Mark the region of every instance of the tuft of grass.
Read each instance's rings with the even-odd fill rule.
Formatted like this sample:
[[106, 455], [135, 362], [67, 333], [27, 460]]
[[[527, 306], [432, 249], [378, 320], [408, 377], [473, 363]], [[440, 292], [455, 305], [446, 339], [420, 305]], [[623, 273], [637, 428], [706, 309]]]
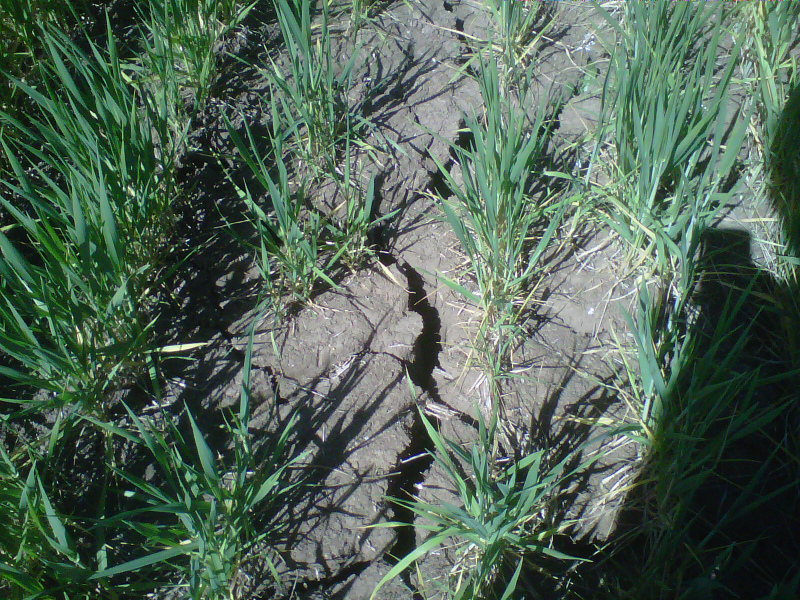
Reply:
[[261, 187], [267, 192], [269, 207], [261, 207], [249, 186], [236, 188], [248, 206], [258, 233], [259, 245], [256, 251], [261, 272], [274, 308], [280, 313], [287, 295], [290, 303], [305, 303], [319, 287], [320, 282], [335, 288], [335, 284], [328, 274], [333, 270], [338, 255], [326, 251], [324, 217], [307, 202], [304, 184], [296, 185], [291, 181], [284, 157], [283, 140], [285, 135], [278, 130], [279, 122], [273, 122], [271, 159], [278, 174], [274, 174], [259, 150], [249, 125], [245, 122], [246, 141], [237, 133], [230, 122], [226, 121], [229, 132], [240, 156]]
[[[570, 456], [548, 469], [546, 450], [538, 450], [518, 460], [497, 461], [493, 459], [495, 429], [479, 419], [479, 438], [469, 450], [441, 435], [420, 410], [420, 417], [435, 448], [434, 459], [444, 471], [461, 502], [460, 506], [443, 501], [428, 503], [415, 499], [391, 498], [392, 502], [406, 507], [422, 519], [418, 526], [430, 532], [428, 538], [406, 556], [400, 559], [378, 584], [371, 597], [375, 596], [382, 586], [405, 571], [430, 552], [445, 546], [456, 548], [457, 562], [449, 574], [447, 596], [454, 599], [471, 599], [488, 597], [493, 593], [502, 594], [503, 599], [515, 597], [520, 579], [537, 569], [537, 556], [572, 563], [582, 560], [562, 553], [553, 547], [553, 539], [569, 530], [573, 523], [559, 515], [559, 499], [574, 472], [590, 466], [591, 458], [572, 471], [566, 466], [574, 457]], [[396, 527], [404, 524], [386, 522], [385, 527]]]
[[102, 392], [143, 366], [148, 323], [143, 321], [152, 271], [155, 266], [170, 223], [169, 211], [173, 190], [171, 155], [160, 150], [158, 135], [168, 135], [168, 127], [160, 119], [160, 114], [140, 105], [137, 92], [124, 74], [109, 27], [106, 49], [87, 39], [88, 56], [63, 34], [46, 27], [41, 33], [49, 64], [43, 64], [44, 82], [37, 90], [20, 80], [13, 80], [20, 93], [25, 93], [38, 110], [24, 123], [3, 112], [0, 119], [15, 136], [3, 138], [2, 147], [13, 172], [4, 174], [0, 191], [0, 202], [13, 222], [0, 233], [0, 320], [4, 329], [0, 350], [12, 358], [20, 368], [3, 369], [4, 376], [57, 393], [61, 402], [81, 402], [91, 411], [98, 409]]
[[[122, 523], [142, 539], [148, 554], [94, 573], [90, 579], [102, 581], [121, 575], [137, 575], [146, 579], [152, 565], [171, 566], [182, 579], [178, 586], [186, 589], [190, 598], [235, 600], [255, 585], [247, 576], [248, 564], [257, 560], [265, 562], [276, 583], [281, 583], [274, 552], [269, 546], [274, 531], [262, 522], [267, 511], [279, 509], [282, 498], [298, 484], [288, 482], [287, 468], [304, 457], [285, 458], [296, 418], [289, 419], [271, 440], [256, 449], [250, 428], [251, 412], [250, 374], [253, 342], [254, 320], [244, 362], [239, 407], [226, 420], [224, 429], [230, 444], [225, 457], [215, 455], [199, 425], [188, 410], [186, 414], [191, 432], [190, 436], [185, 435], [166, 413], [161, 415], [162, 426], [145, 420], [126, 407], [129, 417], [135, 428], [133, 433], [115, 427], [109, 430], [146, 448], [153, 457], [161, 478], [161, 483], [147, 481], [117, 468], [117, 476], [130, 486], [125, 496], [140, 506], [107, 519], [106, 525]], [[154, 521], [148, 515], [159, 517]]]
[[336, 164], [343, 140], [356, 134], [357, 124], [353, 123], [347, 95], [350, 87], [352, 72], [358, 53], [354, 52], [346, 63], [336, 68], [331, 45], [331, 34], [328, 26], [329, 12], [329, 0], [323, 0], [320, 25], [312, 25], [312, 0], [302, 0], [292, 5], [286, 0], [275, 0], [279, 23], [288, 56], [288, 68], [284, 69], [273, 60], [266, 73], [273, 85], [280, 91], [273, 117], [281, 120], [286, 131], [292, 132], [297, 148], [307, 167], [313, 170], [326, 168], [328, 163]]
[[371, 174], [365, 187], [363, 182], [365, 178], [363, 168], [357, 173], [359, 155], [352, 149], [353, 144], [349, 131], [345, 138], [342, 168], [328, 162], [327, 177], [335, 184], [336, 194], [334, 203], [339, 202], [333, 208], [328, 219], [328, 226], [336, 252], [336, 260], [352, 271], [363, 265], [374, 256], [373, 245], [370, 237], [375, 227], [397, 215], [400, 209], [381, 215], [377, 215], [376, 192], [376, 176]]
[[[272, 96], [272, 128], [268, 135], [271, 148], [265, 157], [249, 125], [245, 121], [243, 137], [226, 118], [226, 125], [237, 152], [260, 188], [267, 192], [268, 203], [261, 203], [252, 185], [234, 183], [240, 196], [246, 203], [258, 234], [259, 246], [255, 249], [262, 276], [268, 289], [267, 294], [278, 313], [282, 313], [287, 303], [305, 303], [323, 286], [336, 287], [334, 277], [343, 267], [353, 270], [363, 265], [374, 254], [370, 237], [375, 226], [395, 215], [397, 211], [382, 215], [377, 214], [374, 175], [363, 185], [363, 172], [356, 173], [359, 157], [354, 145], [369, 152], [375, 149], [354, 141], [349, 119], [341, 140], [343, 159], [328, 155], [321, 166], [310, 173], [303, 169], [303, 159], [297, 160], [298, 146], [286, 140], [296, 139], [299, 122], [288, 124], [281, 118], [281, 104], [285, 99], [278, 90]], [[324, 176], [334, 185], [333, 207], [327, 212], [315, 206], [307, 196], [308, 179], [315, 183], [319, 176]]]
[[[540, 262], [560, 223], [569, 201], [537, 200], [537, 196], [546, 196], [546, 190], [535, 190], [536, 185], [543, 186], [540, 179], [544, 174], [543, 154], [546, 147], [550, 125], [546, 102], [540, 102], [534, 117], [530, 119], [516, 107], [502, 88], [496, 59], [491, 54], [488, 60], [481, 59], [479, 83], [485, 109], [483, 117], [466, 117], [466, 130], [471, 140], [471, 147], [463, 148], [450, 141], [450, 146], [460, 168], [461, 182], [442, 164], [436, 163], [455, 199], [439, 198], [445, 215], [469, 260], [477, 288], [476, 294], [453, 280], [443, 278], [444, 282], [480, 308], [482, 320], [478, 329], [478, 348], [481, 353], [491, 359], [490, 378], [495, 382], [516, 330], [530, 304], [541, 267]], [[524, 93], [518, 98], [521, 105], [527, 99]]]
[[[721, 199], [715, 192], [731, 169], [745, 133], [745, 125], [740, 121], [732, 132], [726, 136], [724, 118], [729, 86], [735, 63], [732, 59], [721, 74], [716, 74], [723, 30], [719, 25], [726, 9], [693, 3], [630, 3], [625, 6], [625, 19], [622, 23], [598, 6], [600, 12], [617, 32], [620, 42], [614, 50], [603, 92], [600, 137], [605, 138], [605, 127], [610, 125], [615, 152], [613, 178], [619, 183], [600, 191], [609, 208], [608, 224], [630, 243], [632, 254], [644, 249], [642, 257], [654, 253], [666, 256], [665, 246], [685, 244], [680, 240], [697, 219], [710, 220]], [[730, 53], [734, 57], [740, 49], [738, 45]]]
[[[220, 43], [229, 32], [242, 21], [257, 3], [242, 4], [241, 0], [149, 0], [142, 12], [144, 55], [148, 73], [158, 75], [161, 82], [174, 81], [178, 87], [192, 91], [194, 111], [202, 109], [217, 71], [216, 66]], [[179, 88], [172, 99], [176, 104], [182, 102]]]
[[496, 54], [502, 57], [504, 72], [507, 81], [514, 81], [527, 69], [541, 44], [544, 36], [555, 15], [555, 11], [551, 3], [495, 0], [484, 0], [482, 6], [492, 17], [495, 31], [490, 43]]

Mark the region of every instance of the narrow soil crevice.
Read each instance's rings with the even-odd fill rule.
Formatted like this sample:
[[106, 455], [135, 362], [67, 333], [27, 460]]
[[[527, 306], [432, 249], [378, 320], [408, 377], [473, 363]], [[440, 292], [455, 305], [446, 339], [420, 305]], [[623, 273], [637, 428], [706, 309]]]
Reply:
[[[475, 152], [476, 148], [474, 133], [467, 128], [467, 123], [466, 119], [462, 119], [459, 124], [459, 132], [455, 142], [455, 146], [469, 153]], [[455, 149], [451, 148], [451, 156], [455, 161], [458, 157]]]
[[[430, 180], [427, 187], [427, 191], [440, 198], [446, 199], [454, 195], [443, 172], [438, 168], [435, 170], [428, 173]], [[450, 173], [455, 163], [452, 156], [443, 167]]]
[[422, 332], [415, 342], [414, 349], [414, 362], [408, 365], [409, 375], [413, 383], [430, 395], [431, 399], [441, 403], [433, 376], [433, 371], [439, 364], [439, 354], [441, 350], [441, 320], [437, 311], [430, 303], [425, 292], [423, 278], [410, 264], [404, 262], [400, 268], [407, 280], [409, 288], [409, 309], [420, 316], [423, 323]]
[[[409, 310], [418, 314], [422, 318], [423, 328], [414, 345], [413, 361], [405, 364], [411, 382], [425, 393], [431, 401], [441, 402], [433, 376], [433, 371], [439, 364], [439, 354], [441, 350], [441, 320], [437, 310], [430, 303], [425, 292], [423, 278], [409, 263], [403, 262], [399, 268], [407, 280], [409, 292]], [[412, 410], [413, 420], [408, 432], [410, 439], [408, 446], [399, 456], [387, 486], [387, 497], [405, 501], [411, 500], [433, 462], [432, 452], [435, 448], [426, 431], [422, 418], [417, 410]], [[416, 537], [414, 525], [414, 512], [407, 506], [393, 502], [392, 507], [394, 521], [404, 524], [396, 529], [396, 540], [387, 553], [389, 562], [398, 561], [416, 548]], [[379, 257], [386, 265], [398, 262], [389, 252], [382, 252]], [[409, 588], [413, 589], [410, 575], [404, 572], [402, 579]], [[423, 598], [416, 591], [413, 598]]]

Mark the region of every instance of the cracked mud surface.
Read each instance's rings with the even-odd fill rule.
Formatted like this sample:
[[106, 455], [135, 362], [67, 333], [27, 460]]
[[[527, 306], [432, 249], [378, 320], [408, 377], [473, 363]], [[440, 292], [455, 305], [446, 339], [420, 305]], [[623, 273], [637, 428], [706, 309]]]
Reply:
[[[391, 5], [359, 33], [362, 55], [351, 97], [379, 131], [403, 150], [374, 168], [380, 182], [380, 214], [401, 211], [381, 232], [379, 261], [352, 275], [273, 328], [266, 319], [256, 325], [252, 377], [253, 396], [264, 406], [255, 412], [254, 429], [268, 435], [293, 415], [300, 415], [291, 450], [307, 453], [299, 469], [308, 483], [281, 515], [289, 527], [280, 547], [285, 588], [268, 591], [263, 597], [365, 600], [394, 562], [422, 539], [411, 513], [387, 502], [386, 495], [403, 498], [419, 492], [427, 500], [451, 498], [452, 489], [424, 451], [430, 449], [418, 415], [418, 405], [435, 416], [443, 434], [466, 443], [476, 438], [476, 410], [485, 408], [488, 388], [478, 369], [469, 367], [471, 325], [477, 317], [475, 308], [435, 278], [437, 273], [460, 278], [466, 263], [455, 238], [426, 193], [441, 184], [433, 158], [446, 165], [451, 159], [447, 140], [456, 140], [464, 115], [481, 106], [476, 82], [456, 72], [464, 63], [466, 36], [484, 36], [487, 17], [470, 2], [422, 0]], [[173, 278], [173, 315], [161, 325], [171, 343], [202, 343], [191, 362], [175, 359], [163, 365], [169, 397], [204, 412], [207, 424], [218, 420], [219, 408], [236, 403], [247, 336], [261, 281], [250, 256], [224, 229], [232, 222], [239, 237], [252, 240], [254, 233], [241, 224], [241, 204], [219, 165], [207, 156], [232, 151], [221, 115], [226, 114], [238, 128], [245, 118], [252, 127], [264, 126], [267, 117], [261, 102], [267, 84], [235, 59], [226, 60], [215, 94], [191, 139], [181, 178], [198, 186], [184, 209], [180, 228], [186, 260]], [[619, 308], [634, 301], [634, 287], [620, 273], [620, 250], [606, 231], [588, 226], [584, 231], [564, 232], [542, 283], [536, 320], [527, 324], [528, 335], [514, 354], [514, 377], [503, 384], [506, 409], [521, 449], [545, 446], [566, 451], [594, 435], [588, 427], [575, 425], [588, 417], [626, 416], [607, 391], [618, 370], [610, 343], [625, 327]], [[554, 144], [572, 142], [593, 125], [599, 98], [585, 90], [578, 67], [600, 60], [599, 47], [591, 45], [591, 22], [578, 5], [564, 8], [538, 58], [539, 94], [565, 101]], [[570, 514], [584, 517], [584, 533], [601, 541], [612, 532], [618, 505], [595, 502], [621, 483], [610, 474], [634, 456], [631, 447], [620, 447], [596, 464], [574, 499]], [[264, 47], [275, 48], [275, 25], [270, 23], [242, 31], [234, 51], [240, 56], [259, 56]], [[410, 578], [398, 578], [382, 588], [377, 599], [415, 598]], [[449, 571], [453, 558], [445, 553], [429, 558], [422, 568], [432, 580]], [[372, 526], [396, 520], [406, 524], [395, 530]], [[343, 41], [337, 51], [346, 57], [353, 47]], [[571, 155], [564, 159], [578, 164], [588, 157]]]
[[[362, 114], [402, 150], [378, 169], [381, 214], [400, 210], [381, 233], [380, 263], [345, 278], [337, 289], [324, 292], [279, 328], [257, 325], [253, 352], [252, 393], [266, 408], [255, 413], [254, 430], [268, 432], [295, 413], [300, 417], [292, 450], [306, 453], [301, 470], [309, 483], [281, 517], [290, 524], [281, 547], [286, 588], [272, 591], [276, 597], [366, 599], [394, 562], [422, 539], [411, 512], [387, 502], [386, 495], [403, 498], [419, 493], [447, 496], [449, 487], [425, 451], [430, 449], [418, 412], [418, 404], [435, 417], [443, 434], [467, 442], [476, 437], [476, 407], [486, 407], [486, 385], [476, 368], [467, 368], [475, 309], [436, 278], [437, 273], [460, 277], [465, 265], [456, 240], [425, 192], [441, 184], [433, 158], [446, 165], [451, 159], [447, 140], [455, 140], [464, 115], [481, 107], [477, 85], [468, 77], [454, 75], [465, 57], [464, 35], [480, 35], [486, 28], [486, 15], [468, 2], [427, 1], [392, 5], [359, 34], [364, 57], [350, 98], [360, 99]], [[245, 118], [252, 127], [266, 122], [258, 96], [265, 83], [232, 59], [222, 73], [219, 91], [191, 139], [195, 150], [184, 157], [184, 179], [198, 183], [195, 195], [185, 208], [182, 230], [188, 257], [174, 284], [175, 321], [163, 326], [175, 336], [171, 343], [206, 343], [192, 364], [176, 360], [164, 366], [172, 398], [203, 410], [212, 423], [219, 407], [234, 404], [239, 392], [240, 370], [259, 285], [259, 275], [244, 249], [222, 231], [227, 223], [239, 223], [235, 192], [209, 154], [231, 151], [221, 116], [226, 113], [238, 128]], [[517, 359], [521, 377], [506, 385], [507, 407], [522, 440], [553, 433], [552, 424], [569, 411], [603, 410], [601, 389], [575, 373], [591, 373], [598, 381], [609, 376], [608, 366], [591, 352], [616, 315], [601, 306], [616, 283], [613, 255], [605, 265], [580, 263], [580, 249], [547, 278], [552, 300], [540, 314], [549, 315], [521, 348]], [[569, 99], [579, 78], [570, 49], [588, 34], [579, 13], [566, 11], [554, 32], [558, 42], [546, 46], [540, 55], [540, 94]], [[238, 55], [258, 55], [258, 42], [274, 40], [274, 25], [245, 31], [237, 42]], [[564, 111], [560, 125], [565, 139], [584, 131], [589, 112], [583, 104]], [[378, 598], [415, 598], [408, 576], [382, 587]], [[448, 572], [450, 556], [430, 557], [423, 566], [432, 580]], [[387, 520], [407, 523], [396, 529], [371, 527]], [[239, 224], [236, 235], [252, 240], [253, 232]], [[268, 411], [273, 396], [278, 399], [275, 416]], [[340, 50], [345, 57], [351, 49], [344, 41]]]
[[[330, 274], [337, 284], [317, 291], [306, 306], [293, 306], [279, 322], [257, 311], [265, 286], [251, 250], [259, 242], [235, 187], [249, 181], [247, 170], [238, 163], [226, 120], [242, 135], [245, 123], [258, 139], [270, 128], [269, 84], [258, 68], [271, 58], [281, 63], [282, 44], [274, 13], [254, 11], [221, 48], [219, 71], [203, 113], [196, 117], [177, 174], [184, 193], [176, 208], [177, 226], [158, 297], [163, 305], [155, 326], [159, 345], [190, 349], [163, 353], [157, 364], [161, 394], [157, 400], [138, 387], [114, 392], [148, 417], [162, 408], [178, 422], [188, 407], [216, 455], [230, 459], [230, 440], [222, 430], [227, 410], [238, 405], [251, 325], [253, 329], [251, 384], [253, 448], [265, 447], [295, 417], [287, 455], [303, 457], [288, 469], [294, 487], [283, 506], [269, 508], [269, 550], [274, 550], [281, 583], [257, 560], [242, 567], [243, 597], [270, 600], [371, 600], [377, 583], [407, 554], [426, 540], [427, 531], [413, 511], [387, 498], [461, 503], [443, 468], [435, 462], [421, 413], [445, 436], [467, 447], [477, 439], [479, 418], [490, 413], [488, 379], [474, 363], [473, 336], [481, 316], [476, 307], [440, 280], [442, 275], [475, 292], [467, 260], [433, 196], [451, 194], [436, 163], [446, 166], [457, 183], [462, 178], [449, 143], [467, 147], [463, 118], [483, 109], [478, 85], [467, 74], [470, 38], [485, 38], [490, 25], [477, 0], [400, 0], [372, 3], [380, 8], [352, 41], [346, 15], [332, 17], [334, 63], [341, 64], [358, 52], [349, 98], [352, 111], [373, 125], [364, 142], [383, 148], [373, 157], [355, 153], [360, 178], [376, 177], [376, 216], [396, 214], [369, 232], [374, 256], [357, 271]], [[544, 448], [553, 463], [569, 456], [576, 465], [602, 448], [605, 453], [577, 476], [559, 500], [558, 519], [577, 524], [557, 541], [566, 553], [602, 563], [592, 552], [651, 520], [634, 494], [642, 493], [640, 448], [627, 437], [599, 438], [602, 423], [630, 423], [632, 410], [616, 392], [627, 384], [620, 346], [633, 346], [623, 311], [634, 311], [638, 289], [626, 266], [624, 243], [597, 220], [567, 220], [556, 232], [512, 358], [509, 376], [500, 383], [505, 420], [498, 465]], [[593, 150], [586, 136], [596, 126], [607, 57], [594, 32], [601, 19], [582, 2], [559, 2], [559, 13], [535, 55], [535, 97], [560, 106], [546, 152], [551, 169], [583, 175]], [[796, 544], [792, 550], [800, 557], [797, 501], [785, 494], [767, 502], [764, 519], [744, 530], [780, 580], [793, 558], [776, 540]], [[444, 545], [381, 588], [375, 600], [438, 600], [448, 597], [436, 589], [464, 561], [453, 545]], [[99, 435], [82, 441], [63, 476], [66, 502], [78, 505], [77, 516], [89, 518], [105, 455]], [[727, 460], [734, 465], [706, 490], [702, 508], [712, 521], [768, 460], [762, 440], [754, 436], [747, 449]], [[734, 285], [743, 290], [766, 259], [750, 246], [754, 224], [772, 219], [740, 198], [722, 226], [732, 227], [742, 257], [725, 259], [748, 276]], [[713, 314], [731, 281], [703, 280], [698, 311]], [[332, 184], [313, 183], [311, 203], [325, 212], [338, 204]], [[532, 598], [564, 598], [539, 571], [528, 574]], [[147, 472], [155, 467], [134, 448], [123, 447], [118, 454], [134, 457], [126, 467]], [[741, 368], [780, 375], [786, 365], [759, 361]], [[595, 593], [592, 572], [573, 580]], [[772, 329], [758, 318], [760, 307], [752, 307], [754, 329]], [[763, 282], [762, 299], [774, 292], [777, 282]], [[178, 593], [157, 591], [152, 598], [174, 598]]]

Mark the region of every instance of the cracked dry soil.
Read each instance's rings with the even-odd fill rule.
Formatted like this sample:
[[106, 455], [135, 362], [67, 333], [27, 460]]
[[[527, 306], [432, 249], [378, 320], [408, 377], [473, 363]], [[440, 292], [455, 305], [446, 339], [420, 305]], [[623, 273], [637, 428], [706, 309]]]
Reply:
[[[291, 450], [308, 453], [299, 469], [308, 483], [281, 512], [287, 530], [278, 549], [283, 559], [285, 589], [262, 588], [261, 597], [367, 599], [393, 562], [423, 539], [410, 511], [389, 504], [385, 496], [439, 498], [452, 492], [426, 452], [430, 448], [417, 408], [435, 416], [443, 434], [466, 443], [476, 438], [476, 408], [486, 403], [486, 385], [478, 370], [468, 366], [474, 308], [435, 278], [436, 273], [462, 274], [465, 262], [454, 237], [426, 193], [442, 185], [434, 161], [453, 163], [445, 140], [456, 140], [464, 112], [481, 106], [476, 82], [455, 73], [464, 62], [466, 37], [486, 33], [486, 15], [470, 2], [421, 1], [389, 4], [359, 35], [361, 57], [351, 98], [379, 131], [404, 150], [372, 168], [379, 181], [380, 213], [399, 212], [379, 234], [379, 258], [372, 267], [351, 274], [275, 328], [266, 319], [256, 325], [251, 394], [263, 406], [255, 412], [253, 429], [267, 435], [293, 414], [300, 415]], [[241, 32], [223, 66], [207, 109], [193, 132], [180, 177], [194, 189], [182, 208], [179, 228], [185, 257], [172, 282], [172, 310], [162, 326], [170, 343], [204, 343], [190, 361], [174, 359], [163, 364], [168, 399], [191, 408], [208, 430], [220, 421], [220, 408], [233, 404], [238, 397], [243, 356], [260, 286], [258, 272], [244, 248], [224, 231], [231, 222], [237, 236], [252, 240], [255, 233], [240, 221], [243, 208], [214, 155], [233, 152], [222, 118], [225, 114], [239, 127], [245, 119], [255, 131], [268, 120], [262, 101], [268, 83], [239, 59], [258, 61], [278, 47], [275, 21], [264, 15]], [[614, 408], [602, 384], [614, 376], [603, 345], [613, 327], [621, 328], [618, 311], [608, 300], [631, 291], [618, 278], [616, 249], [599, 231], [583, 231], [561, 242], [562, 251], [553, 255], [538, 318], [515, 355], [516, 377], [503, 384], [507, 411], [522, 451], [546, 444], [565, 451], [589, 437], [590, 431], [569, 425], [568, 415], [598, 416]], [[578, 65], [599, 60], [592, 50], [573, 52], [589, 35], [586, 11], [564, 5], [537, 60], [540, 93], [567, 102], [555, 140], [573, 140], [588, 127], [597, 98], [580, 94]], [[591, 502], [616, 482], [602, 477], [604, 466], [631, 456], [624, 448], [598, 466], [574, 501], [572, 514], [584, 516], [585, 533], [603, 539], [613, 527], [614, 508]], [[419, 598], [407, 576], [383, 586], [377, 598]], [[422, 567], [428, 578], [443, 577], [453, 558], [445, 553], [430, 557]], [[353, 47], [342, 35], [338, 51], [345, 59]], [[387, 520], [406, 523], [397, 529], [371, 527]]]

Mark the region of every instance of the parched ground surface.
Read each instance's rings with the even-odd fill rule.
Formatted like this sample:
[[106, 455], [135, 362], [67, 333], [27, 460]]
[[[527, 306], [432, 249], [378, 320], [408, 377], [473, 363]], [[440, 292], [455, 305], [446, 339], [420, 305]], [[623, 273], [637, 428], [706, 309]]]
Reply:
[[[392, 564], [391, 556], [410, 551], [423, 534], [406, 514], [399, 514], [385, 497], [418, 494], [427, 501], [450, 497], [450, 485], [424, 452], [430, 448], [417, 408], [439, 419], [443, 434], [468, 443], [477, 438], [476, 411], [488, 402], [487, 382], [469, 360], [476, 309], [438, 280], [436, 273], [459, 278], [469, 286], [463, 253], [428, 192], [442, 189], [434, 158], [445, 165], [452, 161], [446, 140], [456, 140], [465, 113], [481, 107], [476, 83], [457, 71], [464, 64], [470, 36], [486, 38], [487, 17], [475, 4], [457, 1], [419, 0], [388, 5], [357, 34], [361, 47], [350, 100], [384, 137], [401, 149], [368, 168], [379, 178], [380, 214], [400, 211], [379, 233], [379, 256], [369, 268], [350, 274], [278, 325], [262, 315], [255, 328], [252, 381], [254, 397], [261, 403], [252, 427], [267, 436], [293, 415], [299, 415], [292, 451], [307, 453], [297, 470], [309, 482], [282, 514], [288, 526], [280, 548], [285, 588], [263, 590], [264, 597], [366, 599]], [[248, 333], [262, 282], [247, 251], [228, 231], [250, 240], [254, 234], [242, 221], [243, 207], [216, 156], [233, 153], [222, 115], [239, 127], [245, 119], [253, 128], [266, 124], [265, 79], [238, 59], [257, 62], [279, 47], [276, 26], [266, 14], [231, 41], [229, 50], [238, 58], [226, 58], [208, 108], [192, 134], [180, 177], [195, 189], [183, 208], [179, 233], [185, 260], [174, 276], [171, 309], [161, 326], [172, 344], [204, 344], [191, 356], [165, 362], [167, 400], [192, 407], [208, 430], [221, 422], [220, 409], [237, 400]], [[629, 342], [620, 309], [635, 302], [636, 286], [626, 276], [621, 244], [599, 224], [573, 221], [565, 223], [554, 244], [526, 337], [514, 353], [513, 376], [503, 384], [505, 410], [520, 453], [544, 447], [566, 453], [601, 433], [586, 424], [595, 418], [624, 422], [628, 408], [612, 393], [622, 368], [616, 344]], [[589, 160], [579, 141], [595, 121], [605, 57], [593, 34], [596, 18], [583, 3], [563, 3], [536, 59], [538, 93], [565, 103], [550, 151], [563, 170]], [[602, 541], [613, 531], [616, 513], [624, 498], [614, 493], [632, 473], [633, 443], [605, 441], [606, 454], [577, 484], [564, 515], [582, 518], [575, 535]], [[447, 574], [454, 558], [445, 552], [428, 558], [420, 569], [433, 581]], [[377, 598], [413, 598], [408, 576], [383, 587]], [[391, 520], [405, 520], [408, 526], [397, 530], [372, 526]], [[345, 59], [354, 46], [341, 35], [337, 52]], [[585, 76], [587, 64], [598, 75], [594, 81]], [[598, 444], [586, 446], [585, 455], [598, 450]]]

